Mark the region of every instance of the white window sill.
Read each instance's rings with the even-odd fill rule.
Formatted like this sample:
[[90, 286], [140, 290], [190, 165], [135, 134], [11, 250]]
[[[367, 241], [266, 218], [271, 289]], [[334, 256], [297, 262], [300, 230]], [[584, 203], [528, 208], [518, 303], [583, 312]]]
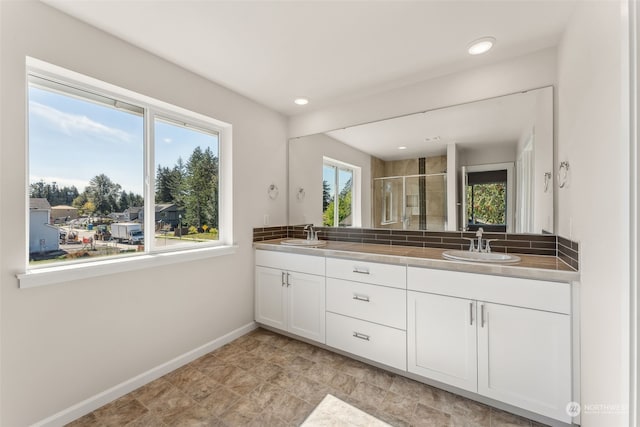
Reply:
[[139, 255], [129, 257], [108, 259], [93, 262], [70, 264], [60, 266], [46, 267], [29, 270], [25, 273], [17, 274], [20, 288], [30, 288], [102, 276], [184, 262], [232, 254], [236, 251], [237, 245], [231, 246], [221, 246], [197, 249]]

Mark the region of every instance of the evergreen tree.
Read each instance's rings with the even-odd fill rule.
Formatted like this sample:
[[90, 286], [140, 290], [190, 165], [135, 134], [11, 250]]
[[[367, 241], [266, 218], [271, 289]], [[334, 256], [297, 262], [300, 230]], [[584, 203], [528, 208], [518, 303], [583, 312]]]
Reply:
[[186, 221], [193, 226], [201, 227], [206, 224], [210, 227], [218, 228], [218, 158], [214, 155], [208, 146], [203, 152], [200, 147], [196, 147], [186, 165], [185, 194]]

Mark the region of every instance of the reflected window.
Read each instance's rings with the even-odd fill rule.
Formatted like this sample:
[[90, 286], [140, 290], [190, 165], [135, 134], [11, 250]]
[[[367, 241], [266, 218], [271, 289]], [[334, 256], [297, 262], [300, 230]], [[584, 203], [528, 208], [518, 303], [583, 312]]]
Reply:
[[474, 231], [481, 227], [486, 231], [502, 232], [506, 231], [507, 208], [507, 170], [493, 170], [495, 171], [472, 172], [467, 174], [467, 184], [466, 188], [467, 210], [466, 214], [467, 218], [467, 230]]
[[357, 167], [330, 159], [324, 157], [323, 168], [323, 226], [337, 227], [350, 226], [354, 225], [354, 220], [353, 215], [355, 210], [354, 183]]

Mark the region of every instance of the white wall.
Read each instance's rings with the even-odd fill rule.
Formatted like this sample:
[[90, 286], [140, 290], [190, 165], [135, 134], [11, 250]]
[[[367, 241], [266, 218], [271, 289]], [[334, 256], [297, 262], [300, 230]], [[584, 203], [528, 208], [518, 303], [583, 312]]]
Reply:
[[[251, 322], [253, 318], [252, 226], [262, 226], [263, 214], [269, 214], [272, 223], [283, 224], [286, 220], [286, 198], [283, 193], [275, 201], [268, 199], [267, 186], [272, 183], [286, 189], [287, 122], [284, 117], [228, 90], [34, 1], [12, 2], [0, 1], [0, 120], [3, 125], [0, 130], [0, 237], [0, 396], [0, 426], [29, 425]], [[25, 132], [25, 59], [28, 55], [233, 124], [234, 237], [239, 247], [234, 255], [30, 289], [19, 289], [15, 274], [24, 271], [26, 247], [26, 193], [23, 181], [26, 169]]]
[[[301, 138], [291, 140], [289, 151], [289, 190], [290, 194], [289, 203], [289, 224], [296, 224], [312, 223], [319, 226], [323, 224], [322, 215], [322, 188], [323, 156], [356, 166], [361, 168], [360, 184], [361, 192], [361, 227], [371, 227], [371, 190], [372, 186], [371, 165], [371, 156], [353, 148], [324, 134], [317, 134]], [[305, 192], [304, 198], [297, 198], [298, 188], [303, 188]]]
[[[580, 290], [581, 323], [582, 401], [583, 405], [628, 405], [628, 369], [629, 239], [629, 145], [626, 133], [628, 126], [628, 110], [622, 105], [628, 91], [627, 80], [623, 77], [625, 58], [622, 49], [625, 22], [621, 15], [621, 6], [626, 2], [582, 2], [570, 24], [559, 47], [558, 68], [558, 143], [556, 165], [561, 161], [570, 162], [570, 178], [565, 189], [558, 189], [558, 231], [560, 235], [579, 241], [581, 277]], [[582, 423], [584, 427], [627, 426], [627, 415], [610, 409], [587, 411], [583, 406]]]
[[309, 135], [354, 125], [422, 111], [454, 105], [556, 84], [556, 50], [552, 48], [518, 58], [496, 64], [473, 69], [440, 77], [361, 99], [361, 100], [294, 116], [290, 119], [289, 132], [290, 137]]

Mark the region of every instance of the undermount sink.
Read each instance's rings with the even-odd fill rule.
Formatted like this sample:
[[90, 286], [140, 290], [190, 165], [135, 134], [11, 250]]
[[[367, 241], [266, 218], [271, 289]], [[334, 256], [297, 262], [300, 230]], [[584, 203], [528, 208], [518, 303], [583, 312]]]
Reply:
[[295, 246], [312, 247], [316, 247], [325, 246], [328, 242], [324, 240], [317, 240], [297, 239], [288, 239], [279, 243], [283, 245]]
[[508, 254], [489, 252], [490, 253], [482, 252], [477, 252], [458, 250], [452, 250], [450, 251], [446, 251], [442, 253], [443, 257], [448, 259], [462, 261], [497, 263], [516, 263], [521, 261], [521, 258], [517, 256]]

